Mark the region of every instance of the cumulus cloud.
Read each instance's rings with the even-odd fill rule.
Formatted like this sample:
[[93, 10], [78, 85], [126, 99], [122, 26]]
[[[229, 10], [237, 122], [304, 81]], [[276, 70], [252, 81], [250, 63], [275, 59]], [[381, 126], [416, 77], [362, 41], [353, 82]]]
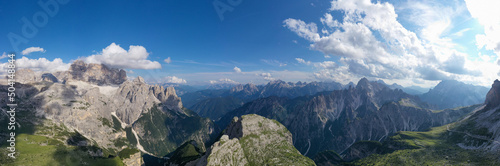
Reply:
[[295, 58], [298, 63], [304, 64], [308, 65], [312, 63], [309, 61], [305, 61], [304, 59], [300, 58]]
[[[34, 59], [30, 59], [26, 57], [23, 56], [22, 58], [16, 60], [16, 67], [19, 68], [26, 68], [30, 69], [34, 71], [40, 71], [49, 72], [64, 71], [68, 70], [70, 66], [70, 64], [65, 63], [59, 58], [55, 58], [55, 59], [51, 61], [45, 58]], [[5, 66], [8, 63], [4, 63]]]
[[[344, 16], [335, 18], [330, 13], [326, 13], [323, 17], [319, 18], [322, 26], [322, 35], [318, 31], [318, 25], [312, 22], [308, 23], [298, 19], [289, 18], [283, 21], [285, 27], [311, 43], [310, 48], [324, 53], [325, 57], [330, 55], [341, 57], [337, 64], [333, 61], [315, 62], [306, 61], [301, 58], [296, 58], [298, 63], [315, 66], [318, 70], [314, 75], [319, 79], [334, 79], [348, 77], [356, 78], [363, 77], [370, 77], [386, 79], [397, 79], [404, 80], [408, 79], [429, 80], [446, 79], [469, 80], [473, 77], [477, 80], [484, 77], [486, 73], [485, 69], [476, 69], [475, 64], [483, 63], [470, 61], [467, 56], [455, 49], [455, 44], [448, 38], [442, 37], [442, 35], [450, 25], [450, 21], [460, 9], [452, 10], [448, 8], [439, 8], [443, 11], [422, 13], [425, 9], [430, 9], [430, 5], [418, 3], [411, 11], [415, 15], [422, 14], [422, 20], [415, 19], [413, 23], [420, 27], [419, 35], [405, 28], [398, 20], [398, 15], [393, 5], [387, 2], [373, 2], [369, 0], [333, 0], [331, 6], [330, 11], [340, 11]], [[487, 47], [494, 49], [496, 44], [483, 45]], [[487, 80], [480, 83], [491, 82], [491, 80]], [[495, 37], [500, 41], [500, 37]]]
[[209, 81], [211, 85], [212, 84], [239, 84], [239, 83], [235, 81], [228, 78], [222, 78], [217, 81], [218, 80], [211, 80]]
[[90, 63], [95, 63], [104, 64], [114, 68], [137, 69], [158, 69], [162, 67], [159, 62], [147, 60], [149, 54], [146, 49], [142, 46], [136, 46], [130, 45], [128, 51], [124, 49], [118, 45], [114, 43], [103, 49], [101, 53], [87, 57], [82, 58], [85, 62]]
[[171, 62], [171, 58], [169, 57], [165, 59], [164, 58], [164, 62], [168, 64], [172, 63]]
[[165, 82], [168, 83], [180, 84], [184, 84], [188, 82], [187, 81], [181, 78], [179, 78], [175, 76], [168, 76], [166, 77], [165, 78]]
[[311, 41], [315, 41], [319, 39], [320, 37], [318, 33], [317, 32], [317, 26], [315, 23], [311, 23], [307, 24], [303, 21], [302, 20], [290, 19], [286, 19], [284, 22], [285, 25], [284, 26], [289, 28], [291, 30], [298, 34], [300, 36], [306, 39]]
[[47, 51], [40, 47], [30, 47], [28, 48], [27, 48], [20, 53], [23, 55], [27, 55], [34, 52], [43, 52]]
[[261, 73], [257, 75], [259, 75], [259, 76], [263, 77], [264, 80], [271, 81], [276, 80], [273, 78], [272, 77], [271, 73]]
[[476, 35], [476, 40], [478, 48], [485, 48], [489, 50], [494, 50], [500, 57], [500, 16], [500, 10], [498, 10], [498, 6], [500, 6], [500, 1], [494, 0], [465, 0], [467, 8], [472, 16], [472, 17], [477, 19], [484, 27], [484, 34], [480, 34]]
[[235, 66], [233, 69], [235, 71], [233, 72], [240, 73], [242, 72], [241, 69]]

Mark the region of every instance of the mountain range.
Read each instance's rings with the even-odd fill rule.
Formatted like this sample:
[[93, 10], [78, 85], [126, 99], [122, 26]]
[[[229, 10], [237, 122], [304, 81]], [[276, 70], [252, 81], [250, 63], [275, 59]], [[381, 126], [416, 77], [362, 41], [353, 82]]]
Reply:
[[[81, 61], [75, 61], [68, 71], [49, 73], [22, 69], [17, 72], [16, 99], [18, 106], [15, 119], [19, 122], [17, 131], [18, 159], [14, 160], [7, 157], [7, 148], [0, 149], [0, 162], [5, 165], [174, 165], [388, 165], [462, 164], [468, 161], [480, 165], [495, 165], [500, 147], [499, 117], [500, 97], [500, 81], [495, 81], [490, 90], [485, 92], [483, 88], [452, 81], [443, 81], [423, 95], [409, 95], [398, 84], [388, 85], [381, 81], [373, 81], [363, 78], [356, 84], [343, 85], [333, 82], [289, 83], [279, 80], [263, 85], [246, 84], [233, 86], [229, 89], [206, 89], [197, 91], [186, 86], [170, 85], [149, 85], [141, 76], [129, 81], [124, 70], [111, 68], [101, 64], [87, 64]], [[7, 128], [8, 114], [0, 114], [0, 139], [4, 148], [9, 137]], [[8, 96], [8, 85], [0, 85], [0, 95]], [[0, 105], [1, 109], [7, 109], [7, 100], [1, 100]], [[431, 157], [452, 158], [455, 162]], [[184, 93], [179, 98], [178, 92]]]
[[448, 110], [438, 112], [428, 109], [429, 105], [419, 100], [417, 96], [410, 95], [399, 89], [392, 89], [383, 84], [376, 82], [371, 82], [364, 78], [359, 81], [356, 87], [328, 92], [319, 93], [312, 96], [307, 96], [290, 99], [286, 97], [271, 97], [258, 99], [228, 113], [216, 122], [219, 126], [226, 126], [234, 116], [239, 116], [247, 114], [257, 114], [268, 118], [275, 119], [283, 124], [292, 132], [295, 147], [303, 154], [311, 157], [322, 151], [331, 150], [342, 152], [357, 141], [366, 140], [375, 140], [380, 141], [399, 131], [421, 131], [431, 127], [443, 125], [454, 121], [470, 112], [470, 109]]

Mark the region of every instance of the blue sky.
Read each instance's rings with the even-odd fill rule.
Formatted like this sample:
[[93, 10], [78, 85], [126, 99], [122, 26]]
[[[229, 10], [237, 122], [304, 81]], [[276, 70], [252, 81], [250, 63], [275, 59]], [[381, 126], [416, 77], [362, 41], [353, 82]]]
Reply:
[[[371, 1], [367, 0], [343, 1], [316, 0], [296, 1], [275, 0], [271, 1], [258, 1], [242, 0], [236, 4], [231, 4], [227, 0], [185, 1], [172, 0], [166, 1], [140, 1], [132, 0], [116, 2], [85, 0], [54, 1], [42, 0], [40, 2], [55, 2], [59, 10], [51, 16], [35, 0], [0, 1], [0, 20], [4, 21], [0, 29], [0, 52], [18, 51], [19, 66], [40, 71], [50, 71], [63, 70], [74, 60], [80, 59], [88, 62], [103, 63], [113, 67], [125, 68], [131, 78], [141, 75], [151, 82], [174, 82], [192, 84], [206, 84], [219, 82], [262, 83], [276, 79], [288, 81], [334, 81], [345, 83], [364, 77], [405, 85], [433, 86], [441, 79], [454, 79], [474, 84], [488, 86], [497, 76], [499, 69], [496, 63], [500, 49], [495, 47], [500, 41], [494, 39], [500, 31], [498, 19], [486, 19], [486, 15], [495, 16], [494, 10], [476, 10], [471, 14], [472, 7], [480, 8], [490, 2], [438, 1]], [[38, 31], [30, 36], [23, 35], [24, 18], [34, 24], [33, 16], [43, 21], [44, 13], [48, 21], [35, 26]], [[10, 40], [12, 33], [24, 38], [26, 43], [13, 44]], [[213, 4], [227, 5], [222, 20]], [[32, 52], [24, 55], [20, 52], [31, 47]], [[476, 41], [478, 35], [484, 35], [480, 42]], [[491, 27], [489, 31], [485, 33], [485, 27]], [[404, 41], [415, 40], [410, 44]]]

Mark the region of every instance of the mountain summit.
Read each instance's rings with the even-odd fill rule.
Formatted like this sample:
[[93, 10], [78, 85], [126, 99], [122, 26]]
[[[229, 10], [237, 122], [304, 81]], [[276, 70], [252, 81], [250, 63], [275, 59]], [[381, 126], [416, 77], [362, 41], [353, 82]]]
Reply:
[[420, 96], [422, 100], [431, 104], [435, 105], [439, 109], [453, 108], [463, 106], [478, 104], [482, 103], [485, 99], [486, 93], [488, 92], [488, 88], [480, 86], [475, 86], [470, 84], [466, 84], [455, 80], [443, 80], [435, 87], [428, 92]]

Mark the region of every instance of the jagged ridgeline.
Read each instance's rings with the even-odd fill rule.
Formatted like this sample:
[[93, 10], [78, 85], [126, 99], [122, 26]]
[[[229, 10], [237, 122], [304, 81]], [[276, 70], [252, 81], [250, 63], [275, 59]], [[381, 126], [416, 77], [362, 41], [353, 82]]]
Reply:
[[271, 97], [258, 99], [248, 103], [228, 113], [215, 123], [224, 126], [230, 123], [233, 117], [248, 114], [256, 114], [279, 121], [289, 129], [293, 136], [294, 146], [303, 154], [312, 158], [319, 152], [330, 150], [340, 153], [345, 151], [356, 142], [365, 140], [382, 141], [399, 131], [422, 131], [436, 126], [440, 126], [454, 121], [464, 116], [474, 109], [453, 109], [438, 111], [430, 110], [428, 104], [421, 102], [417, 96], [410, 95], [399, 89], [392, 89], [383, 84], [376, 82], [371, 82], [363, 77], [355, 87], [327, 92], [322, 92], [315, 95], [299, 97], [291, 99], [286, 97]]
[[[128, 81], [124, 70], [108, 68], [107, 66], [98, 64], [87, 64], [81, 61], [75, 61], [68, 71], [52, 73], [35, 72], [28, 69], [17, 70], [16, 99], [18, 105], [16, 119], [19, 124], [17, 130], [17, 160], [11, 160], [2, 155], [0, 163], [4, 165], [120, 165], [136, 165], [142, 163], [142, 153], [160, 157], [172, 152], [187, 140], [194, 140], [200, 147], [201, 151], [205, 151], [205, 143], [210, 141], [212, 135], [219, 133], [209, 119], [200, 117], [196, 114], [184, 108], [181, 101], [172, 87], [165, 88], [161, 86], [146, 84], [140, 76], [132, 81]], [[6, 153], [7, 125], [7, 115], [0, 114], [0, 140], [2, 145], [1, 154]], [[7, 86], [0, 86], [0, 95], [7, 96]], [[1, 109], [7, 109], [6, 100], [0, 100]]]
[[496, 80], [487, 94], [484, 103], [482, 104], [459, 108], [455, 110], [472, 110], [472, 112], [463, 118], [455, 122], [441, 126], [432, 128], [428, 131], [400, 131], [389, 137], [384, 141], [380, 142], [376, 141], [358, 141], [340, 154], [338, 154], [333, 151], [326, 151], [319, 153], [314, 159], [317, 165], [500, 165], [500, 81]]

